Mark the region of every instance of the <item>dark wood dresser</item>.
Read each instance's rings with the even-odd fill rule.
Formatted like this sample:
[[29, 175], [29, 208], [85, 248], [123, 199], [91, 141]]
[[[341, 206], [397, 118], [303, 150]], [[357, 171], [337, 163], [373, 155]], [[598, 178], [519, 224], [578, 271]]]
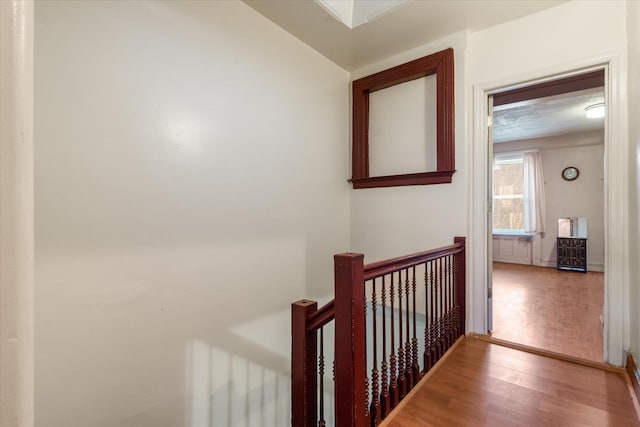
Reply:
[[557, 266], [558, 270], [570, 270], [574, 271], [587, 272], [587, 238], [559, 237], [557, 239]]

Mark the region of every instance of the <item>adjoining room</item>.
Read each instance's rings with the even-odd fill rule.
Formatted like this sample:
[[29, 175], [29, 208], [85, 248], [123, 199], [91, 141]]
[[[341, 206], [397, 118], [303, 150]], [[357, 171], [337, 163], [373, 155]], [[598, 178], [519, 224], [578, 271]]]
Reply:
[[[584, 88], [533, 98], [502, 101], [496, 96], [493, 113], [493, 215], [492, 286], [493, 316], [492, 337], [582, 359], [599, 362], [603, 361], [604, 251], [605, 232], [604, 227], [604, 86]], [[592, 79], [604, 79], [601, 72]]]

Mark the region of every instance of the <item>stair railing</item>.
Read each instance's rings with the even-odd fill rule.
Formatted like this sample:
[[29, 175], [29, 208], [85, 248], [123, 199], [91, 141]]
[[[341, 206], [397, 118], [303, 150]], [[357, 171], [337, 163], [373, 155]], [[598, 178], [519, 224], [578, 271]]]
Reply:
[[335, 287], [335, 298], [319, 309], [316, 301], [302, 300], [292, 303], [292, 426], [325, 426], [327, 422], [325, 411], [325, 359], [324, 327], [334, 320], [335, 341], [333, 359], [334, 402], [335, 412], [328, 421], [334, 426], [375, 426], [382, 421], [465, 331], [465, 237], [455, 237], [453, 245], [383, 261], [364, 265], [364, 255], [352, 253], [334, 255]]

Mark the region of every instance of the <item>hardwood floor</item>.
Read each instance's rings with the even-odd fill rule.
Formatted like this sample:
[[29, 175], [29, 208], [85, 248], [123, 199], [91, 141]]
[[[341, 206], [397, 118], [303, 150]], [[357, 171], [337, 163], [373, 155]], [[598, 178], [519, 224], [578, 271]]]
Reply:
[[381, 425], [389, 427], [458, 426], [599, 426], [640, 426], [628, 385], [622, 373], [612, 372], [528, 353], [501, 346], [471, 337], [463, 340], [416, 388]]
[[501, 339], [593, 361], [602, 362], [603, 332], [601, 318], [604, 302], [604, 274], [596, 272], [581, 273], [568, 271], [559, 271], [552, 268], [494, 262], [493, 269], [494, 327], [491, 336]]

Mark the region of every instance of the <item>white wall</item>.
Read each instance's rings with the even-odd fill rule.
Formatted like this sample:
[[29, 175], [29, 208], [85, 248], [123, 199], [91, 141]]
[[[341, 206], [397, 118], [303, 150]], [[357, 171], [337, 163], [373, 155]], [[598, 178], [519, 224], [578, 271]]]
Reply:
[[630, 210], [629, 214], [630, 222], [629, 238], [630, 246], [630, 286], [631, 296], [630, 300], [631, 326], [631, 350], [634, 354], [636, 361], [640, 360], [640, 309], [640, 261], [640, 210], [640, 123], [638, 119], [640, 115], [640, 69], [640, 2], [634, 1], [627, 1], [628, 66], [629, 86], [628, 106], [629, 126], [629, 163], [630, 185], [629, 190]]
[[436, 128], [436, 76], [432, 75], [373, 92], [369, 96], [369, 119], [368, 142], [369, 168], [370, 176], [381, 176], [431, 171], [435, 171], [437, 167]]
[[32, 427], [34, 423], [33, 409], [34, 405], [34, 327], [33, 304], [34, 294], [33, 193], [34, 189], [33, 130], [33, 56], [34, 18], [32, 1], [0, 1], [0, 249], [0, 427]]
[[333, 288], [332, 254], [348, 250], [348, 74], [238, 1], [194, 2], [129, 1], [79, 2], [42, 1], [36, 4], [35, 136], [36, 180], [36, 424], [49, 427], [157, 427], [231, 425], [283, 426], [290, 423], [290, 302], [327, 293]]
[[466, 117], [465, 107], [466, 99], [465, 87], [466, 75], [466, 47], [467, 33], [460, 33], [450, 37], [422, 46], [386, 60], [355, 71], [351, 75], [353, 80], [450, 47], [454, 47], [456, 124], [455, 128], [456, 140], [456, 171], [451, 184], [364, 189], [352, 190], [350, 195], [351, 209], [350, 231], [351, 235], [351, 250], [366, 254], [365, 263], [446, 245], [452, 244], [454, 236], [465, 236], [467, 228], [467, 184], [468, 170], [465, 166], [467, 160]]
[[[546, 233], [541, 242], [540, 264], [555, 266], [557, 259], [557, 219], [561, 217], [586, 217], [588, 229], [587, 256], [588, 270], [604, 271], [604, 145], [593, 145], [579, 147], [565, 148], [554, 150], [542, 150], [542, 161], [545, 175], [546, 217]], [[580, 172], [579, 178], [574, 181], [566, 181], [561, 178], [561, 171], [568, 166], [576, 166]]]
[[[609, 122], [612, 138], [607, 157], [621, 163], [627, 158], [626, 131], [626, 83], [622, 69], [627, 38], [626, 29], [626, 1], [571, 1], [544, 11], [472, 34], [469, 39], [469, 88], [475, 90], [473, 111], [478, 112], [483, 108], [481, 93], [507, 85], [521, 83], [566, 72], [581, 66], [610, 62], [612, 66], [609, 83], [613, 83], [609, 109], [618, 113]], [[624, 165], [607, 164], [605, 168], [611, 172], [607, 190], [608, 198], [608, 218], [615, 219], [615, 227], [609, 230], [611, 248], [610, 259], [612, 267], [604, 279], [613, 284], [607, 291], [606, 300], [610, 311], [605, 336], [606, 358], [610, 363], [622, 364], [623, 350], [629, 343], [629, 320], [628, 293], [625, 283], [628, 252], [624, 237], [626, 230], [624, 225], [627, 177]], [[486, 224], [483, 213], [486, 209], [486, 201], [483, 194], [486, 185], [486, 149], [482, 146], [485, 130], [482, 126], [482, 115], [477, 115], [475, 119], [472, 168], [471, 199], [473, 209], [470, 219], [470, 266], [472, 305], [470, 315], [474, 332], [485, 332], [486, 270], [487, 261], [483, 250], [486, 240]]]
[[570, 1], [555, 7], [478, 32], [471, 34], [469, 51], [470, 69], [470, 84], [497, 81], [501, 79], [548, 68], [552, 66], [570, 63], [596, 57], [614, 50], [624, 49], [626, 41], [626, 7], [623, 1]]
[[526, 237], [514, 235], [500, 235], [494, 234], [492, 237], [492, 260], [496, 262], [502, 262], [519, 264], [532, 265], [535, 263], [533, 256], [533, 237], [526, 236]]
[[[578, 216], [587, 218], [588, 232], [588, 270], [603, 271], [604, 267], [604, 135], [602, 130], [568, 135], [494, 144], [494, 153], [534, 149], [538, 149], [541, 154], [544, 173], [546, 206], [545, 225], [545, 237], [536, 235], [531, 243], [533, 252], [531, 260], [534, 265], [557, 267], [557, 218]], [[561, 171], [568, 166], [576, 166], [580, 172], [578, 180], [568, 182], [561, 178]], [[525, 262], [529, 263], [528, 257]]]

